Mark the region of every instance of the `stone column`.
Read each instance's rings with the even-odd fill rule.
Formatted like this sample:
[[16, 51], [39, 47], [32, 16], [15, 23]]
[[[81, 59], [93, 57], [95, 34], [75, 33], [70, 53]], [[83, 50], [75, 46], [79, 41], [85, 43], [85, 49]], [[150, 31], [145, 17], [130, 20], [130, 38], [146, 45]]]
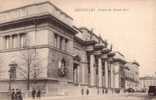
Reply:
[[11, 34], [9, 37], [9, 48], [13, 48], [13, 36]]
[[111, 80], [111, 87], [113, 90], [114, 86], [114, 74], [113, 76], [114, 73], [112, 64], [110, 64], [110, 72], [111, 76], [110, 74]]
[[108, 88], [108, 64], [106, 59], [104, 63], [105, 63], [105, 87]]
[[110, 61], [108, 61], [108, 88], [111, 88], [111, 68]]
[[79, 69], [80, 71], [80, 66], [78, 64], [77, 69], [77, 77], [78, 81], [77, 79], [79, 85], [80, 82], [80, 73]]
[[99, 56], [98, 61], [98, 89], [99, 87], [98, 93], [101, 94], [102, 92], [102, 60]]
[[82, 84], [85, 84], [85, 67], [83, 63], [81, 66], [81, 76]]
[[90, 85], [92, 86], [96, 85], [94, 83], [95, 79], [94, 70], [95, 58], [95, 56], [91, 54], [90, 57]]
[[75, 68], [74, 71], [74, 84], [78, 83], [77, 82], [77, 68]]
[[101, 87], [102, 87], [102, 62], [101, 58], [98, 58], [98, 86]]
[[57, 36], [57, 46], [55, 47], [60, 48], [60, 38], [61, 37]]
[[20, 38], [20, 34], [17, 34], [17, 47], [20, 48], [21, 46], [21, 44], [20, 41], [21, 43]]

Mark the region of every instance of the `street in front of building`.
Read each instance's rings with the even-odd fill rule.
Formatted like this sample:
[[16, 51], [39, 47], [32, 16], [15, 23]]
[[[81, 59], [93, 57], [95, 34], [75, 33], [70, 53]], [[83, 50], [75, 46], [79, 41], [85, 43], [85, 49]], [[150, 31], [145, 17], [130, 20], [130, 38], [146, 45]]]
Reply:
[[[58, 96], [46, 97], [42, 97], [41, 100], [156, 100], [156, 97], [152, 97], [151, 95], [151, 97], [149, 96], [145, 93], [135, 93], [131, 94], [121, 94], [115, 95], [117, 94], [113, 95], [112, 94], [110, 95], [105, 95], [91, 96]], [[23, 99], [26, 100], [34, 100], [31, 98], [27, 99]]]

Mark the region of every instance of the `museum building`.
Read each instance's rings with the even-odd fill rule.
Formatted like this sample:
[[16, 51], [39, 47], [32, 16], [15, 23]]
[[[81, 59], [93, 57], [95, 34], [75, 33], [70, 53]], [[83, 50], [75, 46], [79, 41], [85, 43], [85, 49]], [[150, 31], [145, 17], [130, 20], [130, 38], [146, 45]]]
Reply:
[[73, 18], [68, 15], [50, 2], [41, 2], [43, 3], [38, 3], [0, 12], [0, 92], [8, 91], [8, 89], [17, 88], [23, 91], [32, 90], [32, 88], [39, 89], [46, 95], [81, 95], [86, 93], [86, 91], [89, 91], [88, 94], [103, 94], [108, 93], [119, 92], [125, 89], [125, 85], [123, 85], [126, 78], [123, 78], [122, 69], [125, 69], [124, 65], [127, 64], [126, 58], [120, 52], [112, 50], [112, 45], [98, 36], [92, 31], [83, 26], [79, 28], [73, 25]]

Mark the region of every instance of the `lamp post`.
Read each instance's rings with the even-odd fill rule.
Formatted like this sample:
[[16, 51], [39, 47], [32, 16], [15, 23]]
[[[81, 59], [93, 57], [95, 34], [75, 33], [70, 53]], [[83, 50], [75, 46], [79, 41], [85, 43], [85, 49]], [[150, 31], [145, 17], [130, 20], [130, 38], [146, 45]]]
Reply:
[[16, 75], [16, 70], [17, 64], [16, 63], [13, 63], [9, 64], [10, 68], [8, 72], [9, 72], [9, 92], [11, 95], [11, 84], [14, 79], [15, 81]]

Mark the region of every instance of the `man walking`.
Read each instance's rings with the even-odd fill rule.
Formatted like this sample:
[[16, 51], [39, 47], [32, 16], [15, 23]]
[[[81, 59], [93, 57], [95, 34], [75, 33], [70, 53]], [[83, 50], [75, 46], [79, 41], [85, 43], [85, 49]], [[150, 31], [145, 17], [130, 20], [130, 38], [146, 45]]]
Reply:
[[23, 100], [23, 98], [22, 93], [20, 89], [16, 89], [16, 99], [14, 100]]
[[40, 100], [41, 94], [41, 90], [40, 89], [38, 90], [36, 95], [38, 100]]
[[36, 91], [33, 87], [32, 94], [32, 98], [35, 99], [36, 93]]
[[15, 97], [16, 99], [15, 95], [15, 91], [16, 90], [12, 89], [11, 94], [11, 100], [16, 100]]

